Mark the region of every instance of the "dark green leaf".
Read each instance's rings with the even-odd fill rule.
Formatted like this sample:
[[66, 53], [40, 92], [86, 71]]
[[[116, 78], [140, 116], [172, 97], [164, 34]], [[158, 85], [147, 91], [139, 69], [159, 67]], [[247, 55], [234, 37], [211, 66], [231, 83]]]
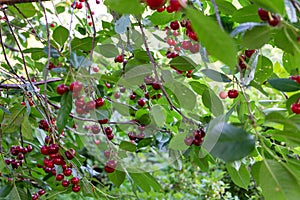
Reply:
[[231, 164], [227, 163], [226, 166], [228, 172], [233, 182], [238, 186], [243, 188], [247, 190], [250, 182], [250, 174], [247, 168], [244, 164], [240, 164], [242, 165], [238, 166], [238, 169], [237, 169], [231, 165], [234, 165], [234, 163]]
[[[124, 14], [131, 14], [138, 15], [143, 13], [144, 9], [143, 5], [141, 4], [139, 0], [106, 0], [105, 3], [105, 4], [113, 10], [119, 13]], [[126, 5], [131, 5], [129, 6], [124, 6]]]
[[108, 173], [107, 175], [112, 182], [118, 187], [120, 187], [120, 186], [124, 181], [126, 176], [125, 172], [117, 170], [116, 170], [112, 173]]
[[233, 13], [232, 18], [232, 20], [239, 23], [250, 22], [261, 22], [261, 20], [258, 15], [258, 6], [257, 6], [253, 4], [252, 5], [245, 7], [242, 8]]
[[222, 101], [219, 98], [215, 93], [214, 91], [208, 88], [209, 89], [204, 90], [203, 94], [202, 95], [202, 101], [205, 106], [216, 116], [222, 115], [224, 113], [224, 109]]
[[164, 108], [162, 106], [158, 105], [154, 105], [154, 107], [153, 105], [150, 111], [150, 115], [151, 115], [153, 121], [154, 121], [157, 126], [158, 127], [162, 127], [164, 125], [166, 118], [166, 112]]
[[293, 55], [286, 52], [284, 52], [282, 59], [283, 65], [287, 72], [291, 74], [296, 74], [297, 70], [300, 65], [300, 56], [297, 54]]
[[92, 37], [87, 37], [85, 38], [80, 39], [78, 38], [74, 38], [71, 43], [71, 47], [73, 51], [76, 50], [81, 50], [87, 52], [89, 52], [92, 48]]
[[57, 120], [56, 124], [57, 123], [58, 132], [61, 133], [63, 129], [64, 129], [66, 125], [70, 114], [72, 109], [72, 92], [68, 92], [64, 94], [61, 99], [61, 106], [58, 112]]
[[247, 31], [244, 36], [242, 43], [243, 46], [248, 48], [251, 49], [256, 49], [260, 48], [269, 41], [271, 37], [272, 29], [268, 26], [257, 26], [252, 29]]
[[[178, 101], [180, 106], [181, 107], [188, 110], [193, 110], [195, 106], [197, 101], [196, 96], [193, 92], [194, 91], [190, 90], [187, 86], [186, 87], [183, 83], [175, 81], [172, 84], [172, 92], [174, 93], [175, 97]], [[170, 89], [170, 85], [168, 83], [167, 87]]]
[[24, 114], [26, 111], [26, 107], [21, 105], [18, 105], [13, 107], [8, 111], [12, 114], [9, 114], [5, 113], [3, 120], [3, 121], [1, 124], [1, 126], [3, 133], [11, 133], [15, 131], [19, 130], [19, 127], [20, 128], [24, 118]]
[[87, 58], [86, 58], [83, 56], [76, 56], [78, 55], [74, 52], [71, 53], [70, 61], [71, 65], [75, 68], [86, 68], [90, 66], [91, 66], [92, 62]]
[[273, 64], [271, 60], [264, 56], [261, 56], [261, 54], [258, 58], [257, 65], [254, 77], [254, 80], [258, 83], [262, 83], [266, 81], [273, 73]]
[[[59, 58], [60, 54], [59, 54], [58, 50], [52, 47], [50, 49], [50, 57], [55, 58]], [[44, 52], [47, 56], [48, 54], [48, 47], [47, 45], [44, 49]]]
[[35, 7], [34, 7], [32, 3], [23, 3], [19, 4], [14, 5], [19, 9], [22, 14], [23, 14], [22, 16], [17, 10], [17, 9], [12, 6], [10, 6], [8, 7], [10, 11], [14, 12], [18, 16], [21, 18], [23, 18], [23, 15], [26, 17], [26, 18], [30, 18], [34, 16], [34, 15], [38, 13], [38, 9], [37, 11]]
[[252, 2], [253, 2], [258, 5], [258, 6], [266, 9], [270, 11], [273, 11], [274, 13], [285, 14], [285, 12], [284, 1], [282, 0], [274, 0], [270, 1], [260, 0], [252, 0]]
[[69, 32], [67, 28], [66, 30], [66, 28], [62, 26], [58, 26], [53, 32], [53, 36], [52, 34], [54, 40], [59, 44], [62, 46], [63, 46], [63, 45], [66, 41], [68, 38]]
[[219, 9], [223, 14], [228, 15], [232, 15], [232, 12], [233, 14], [236, 10], [235, 6], [229, 2], [228, 1], [220, 0], [216, 0], [216, 3]]
[[175, 20], [175, 19], [179, 17], [180, 13], [169, 13], [166, 11], [162, 11], [164, 12], [157, 12], [153, 13], [150, 17], [150, 19], [152, 23], [152, 24], [157, 25], [164, 25], [170, 22]]
[[171, 140], [169, 146], [170, 149], [184, 151], [189, 147], [186, 144], [185, 146], [184, 140], [186, 136], [186, 134], [184, 134], [178, 133], [180, 134], [176, 134]]
[[204, 140], [203, 147], [214, 156], [219, 158], [227, 162], [231, 162], [242, 158], [250, 154], [253, 149], [254, 149], [255, 145], [255, 140], [253, 136], [249, 134], [241, 128], [236, 127], [230, 124], [225, 123], [222, 117], [218, 117], [210, 122], [209, 127], [207, 131], [207, 135]]
[[141, 140], [138, 142], [137, 148], [140, 148], [145, 147], [152, 143], [153, 139], [154, 138], [145, 138]]
[[213, 56], [217, 58], [225, 64], [232, 68], [235, 68], [237, 63], [236, 54], [237, 54], [236, 45], [233, 39], [226, 33], [221, 29], [215, 21], [210, 18], [205, 16], [200, 12], [194, 9], [189, 8], [185, 10], [188, 18], [189, 18], [198, 37], [200, 42], [204, 45], [209, 53]]
[[171, 65], [177, 69], [177, 70], [186, 71], [191, 70], [196, 68], [197, 64], [191, 59], [185, 56], [178, 56], [174, 58], [168, 63]]
[[286, 78], [277, 78], [275, 79], [269, 79], [268, 82], [272, 87], [280, 91], [287, 92], [292, 92], [300, 90], [300, 84], [293, 80]]
[[210, 69], [205, 69], [200, 71], [209, 78], [215, 81], [220, 82], [231, 82], [232, 80], [226, 75], [217, 71]]
[[12, 189], [12, 185], [7, 184], [3, 186], [0, 190], [0, 197], [4, 198], [5, 197], [9, 194]]
[[27, 115], [26, 114], [21, 125], [21, 128], [22, 134], [24, 137], [25, 138], [29, 140], [32, 140], [33, 138], [33, 133], [30, 122]]
[[195, 81], [192, 81], [188, 83], [190, 84], [192, 88], [197, 94], [202, 95], [204, 91], [208, 89], [208, 86], [199, 82]]
[[125, 151], [134, 152], [136, 151], [136, 145], [130, 142], [125, 141], [121, 141], [120, 146], [119, 144], [119, 148], [125, 150]]

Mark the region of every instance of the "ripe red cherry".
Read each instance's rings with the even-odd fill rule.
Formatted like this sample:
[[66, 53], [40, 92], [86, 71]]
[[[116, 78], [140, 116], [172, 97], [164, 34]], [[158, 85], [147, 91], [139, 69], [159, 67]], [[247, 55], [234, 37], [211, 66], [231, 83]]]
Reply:
[[48, 155], [49, 153], [48, 147], [46, 146], [42, 146], [40, 150], [43, 155]]
[[63, 170], [63, 174], [66, 176], [70, 176], [72, 173], [72, 169], [68, 168]]
[[40, 196], [46, 193], [47, 192], [43, 189], [40, 189], [38, 192], [38, 193]]
[[105, 124], [108, 123], [108, 119], [106, 117], [105, 119], [99, 120], [97, 121], [101, 124]]
[[96, 107], [96, 102], [94, 101], [91, 101], [87, 102], [85, 106], [86, 110], [94, 110]]
[[280, 22], [280, 17], [275, 15], [272, 15], [272, 19], [271, 17], [268, 21], [269, 25], [274, 27], [278, 25]]
[[142, 107], [146, 104], [146, 100], [142, 98], [138, 100], [138, 105]]
[[256, 51], [254, 48], [253, 50], [247, 49], [249, 50], [245, 50], [245, 54], [249, 59]]
[[112, 134], [112, 130], [113, 131], [111, 127], [106, 127], [105, 130], [105, 134], [108, 135]]
[[57, 86], [56, 91], [58, 94], [62, 95], [67, 92], [69, 88], [65, 85], [63, 84], [61, 84]]
[[117, 55], [114, 60], [116, 63], [123, 63], [124, 59], [123, 55]]
[[293, 113], [298, 114], [300, 114], [300, 103], [296, 103], [298, 102], [294, 103], [291, 105], [291, 109]]
[[37, 195], [39, 194], [32, 194], [31, 198], [32, 196], [32, 200], [37, 200], [39, 196]]
[[153, 82], [152, 84], [152, 88], [155, 90], [159, 90], [161, 88], [159, 83]]
[[[173, 11], [177, 11], [181, 10], [182, 7], [178, 0], [170, 0], [170, 6], [172, 7]], [[186, 0], [183, 0], [183, 2], [186, 2]]]
[[115, 170], [115, 169], [108, 166], [105, 166], [104, 168], [105, 172], [110, 173], [114, 172]]
[[270, 20], [269, 19], [269, 12], [268, 11], [261, 8], [258, 9], [258, 14], [261, 20], [266, 21]]
[[173, 30], [178, 30], [180, 26], [178, 21], [177, 20], [170, 23], [170, 28]]
[[78, 107], [83, 108], [85, 105], [84, 99], [77, 99], [75, 102], [75, 106]]
[[59, 146], [56, 144], [50, 144], [48, 147], [49, 154], [54, 154], [58, 153], [59, 149]]
[[96, 107], [100, 107], [104, 105], [104, 101], [105, 102], [103, 98], [99, 98], [95, 100], [96, 104]]
[[64, 175], [62, 174], [57, 174], [56, 176], [56, 180], [59, 181], [63, 180], [64, 179]]
[[224, 91], [222, 91], [219, 93], [219, 97], [222, 99], [226, 99], [228, 96], [228, 92]]
[[76, 113], [80, 115], [85, 113], [85, 109], [81, 107], [77, 107], [76, 109]]
[[31, 152], [33, 149], [34, 148], [30, 145], [27, 145], [26, 147], [28, 152]]
[[183, 41], [181, 45], [182, 48], [186, 50], [190, 50], [192, 46], [192, 43], [189, 41]]
[[72, 191], [75, 192], [79, 192], [80, 190], [80, 185], [73, 185], [72, 187]]
[[130, 100], [134, 100], [136, 97], [136, 95], [134, 94], [132, 94], [129, 96]]
[[94, 134], [98, 134], [100, 131], [100, 127], [97, 125], [93, 125], [91, 126], [91, 130]]
[[108, 140], [112, 140], [114, 138], [114, 134], [108, 134], [107, 137]]
[[158, 12], [163, 12], [165, 9], [164, 5], [163, 7], [158, 8], [157, 11]]
[[150, 8], [154, 10], [160, 8], [165, 4], [165, 0], [146, 0], [146, 3]]
[[81, 82], [77, 81], [73, 82], [70, 84], [70, 91], [75, 92], [80, 92], [83, 86]]
[[238, 95], [238, 91], [236, 89], [232, 89], [228, 91], [228, 97], [231, 98], [236, 98]]
[[190, 48], [191, 53], [198, 53], [200, 48], [200, 46], [197, 42], [196, 44], [192, 45], [191, 50]]
[[193, 144], [194, 138], [193, 136], [189, 136], [184, 139], [184, 143], [188, 146], [191, 146]]
[[63, 188], [64, 187], [68, 187], [70, 184], [71, 183], [67, 180], [63, 180], [62, 183]]
[[55, 27], [55, 23], [52, 23], [51, 22], [50, 27], [54, 28], [52, 27]]
[[135, 140], [136, 138], [136, 134], [134, 132], [130, 132], [129, 131], [128, 136], [130, 140]]
[[75, 185], [77, 185], [79, 183], [80, 179], [78, 177], [74, 177], [71, 179], [71, 183]]

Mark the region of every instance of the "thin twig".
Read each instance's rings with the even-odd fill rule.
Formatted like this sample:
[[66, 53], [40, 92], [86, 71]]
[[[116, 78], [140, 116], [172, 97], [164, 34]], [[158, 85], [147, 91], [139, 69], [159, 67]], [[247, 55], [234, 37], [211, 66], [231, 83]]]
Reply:
[[222, 24], [220, 16], [218, 7], [215, 1], [216, 0], [211, 0], [211, 1], [213, 5], [215, 10], [216, 16], [217, 21], [221, 29], [223, 30], [224, 28]]
[[[18, 89], [22, 87], [26, 87], [26, 84], [0, 84], [0, 88], [11, 89]], [[47, 81], [48, 83], [61, 81], [63, 79], [59, 78], [51, 78], [53, 79], [48, 79]], [[42, 85], [46, 82], [44, 81], [41, 81], [33, 83], [35, 86]]]

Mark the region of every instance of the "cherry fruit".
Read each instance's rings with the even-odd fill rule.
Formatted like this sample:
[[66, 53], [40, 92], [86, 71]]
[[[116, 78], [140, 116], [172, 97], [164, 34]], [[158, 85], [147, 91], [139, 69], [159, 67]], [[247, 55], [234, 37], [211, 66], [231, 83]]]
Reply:
[[228, 91], [228, 97], [234, 99], [232, 98], [236, 98], [238, 95], [238, 91], [236, 89], [232, 89]]

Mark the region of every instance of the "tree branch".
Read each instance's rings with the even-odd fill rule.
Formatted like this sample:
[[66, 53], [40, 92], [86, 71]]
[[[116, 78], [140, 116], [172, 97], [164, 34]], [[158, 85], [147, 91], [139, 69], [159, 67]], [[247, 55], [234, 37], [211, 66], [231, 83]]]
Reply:
[[[5, 89], [18, 89], [22, 87], [26, 87], [26, 84], [0, 84], [0, 88]], [[63, 79], [59, 78], [51, 78], [53, 79], [48, 79], [47, 81], [48, 83], [61, 81]], [[46, 84], [45, 83], [45, 81], [41, 81], [33, 83], [35, 86], [40, 85]]]
[[216, 15], [216, 18], [219, 25], [222, 30], [224, 29], [222, 24], [220, 16], [218, 7], [215, 1], [216, 0], [211, 0], [212, 3], [214, 7]]

